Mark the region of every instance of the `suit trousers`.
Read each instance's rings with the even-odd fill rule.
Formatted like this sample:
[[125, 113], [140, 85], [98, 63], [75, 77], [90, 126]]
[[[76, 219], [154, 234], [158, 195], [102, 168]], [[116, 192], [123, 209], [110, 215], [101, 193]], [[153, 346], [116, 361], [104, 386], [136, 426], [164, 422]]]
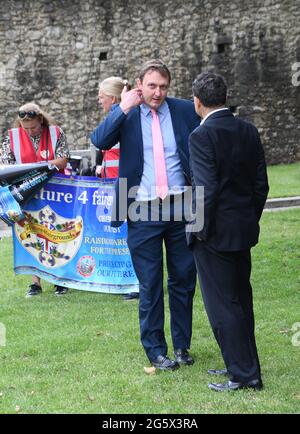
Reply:
[[[171, 338], [174, 348], [189, 349], [192, 335], [192, 318], [193, 300], [196, 282], [196, 269], [192, 252], [187, 246], [185, 231], [185, 221], [172, 221], [172, 202], [171, 204], [170, 219], [162, 222], [160, 204], [156, 221], [134, 221], [128, 220], [128, 243], [135, 271], [140, 283], [139, 317], [141, 341], [148, 358], [151, 362], [159, 355], [167, 355], [168, 349], [164, 331], [164, 299], [163, 250], [163, 241], [166, 249], [166, 261], [168, 276], [167, 283], [169, 299]], [[151, 203], [147, 202], [145, 206], [150, 208]]]
[[215, 338], [219, 346], [227, 369], [232, 381], [241, 382], [247, 382], [261, 377], [259, 360], [256, 345], [254, 331], [254, 318], [252, 296], [252, 289], [250, 281], [251, 267], [251, 256], [250, 249], [241, 251], [229, 252], [219, 252], [207, 243], [196, 239], [192, 247], [196, 264], [204, 304]]

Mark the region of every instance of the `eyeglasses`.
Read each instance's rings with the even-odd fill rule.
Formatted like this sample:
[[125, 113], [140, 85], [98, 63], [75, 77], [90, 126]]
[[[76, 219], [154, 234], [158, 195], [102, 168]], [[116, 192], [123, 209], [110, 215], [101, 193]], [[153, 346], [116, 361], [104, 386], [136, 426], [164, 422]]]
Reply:
[[35, 111], [20, 111], [19, 110], [18, 115], [20, 119], [25, 119], [23, 118], [28, 117], [30, 119], [32, 119], [38, 116], [38, 113]]

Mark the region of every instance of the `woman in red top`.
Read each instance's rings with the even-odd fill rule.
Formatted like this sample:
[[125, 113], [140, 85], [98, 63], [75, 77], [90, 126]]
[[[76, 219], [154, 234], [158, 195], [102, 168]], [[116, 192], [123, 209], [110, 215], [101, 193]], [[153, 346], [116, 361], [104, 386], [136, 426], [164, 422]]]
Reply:
[[[66, 141], [66, 137], [62, 129], [56, 125], [53, 119], [36, 104], [31, 102], [24, 105], [19, 108], [17, 119], [15, 123], [15, 127], [9, 130], [8, 134], [0, 147], [0, 164], [18, 164], [48, 161], [59, 169], [65, 169], [69, 157], [69, 153]], [[39, 294], [42, 292], [40, 277], [33, 275], [32, 282], [26, 295], [28, 298]], [[66, 287], [55, 285], [55, 295], [63, 295], [69, 290]]]
[[[130, 87], [127, 80], [123, 80], [123, 79], [119, 77], [111, 76], [100, 82], [99, 87], [99, 92], [98, 96], [100, 104], [104, 113], [107, 114], [110, 110], [113, 104], [119, 103], [121, 99], [121, 93], [126, 85], [128, 91]], [[96, 175], [100, 176], [103, 178], [114, 178], [118, 177], [119, 165], [119, 143], [110, 149], [111, 150], [103, 151], [103, 156], [102, 165], [96, 167]]]

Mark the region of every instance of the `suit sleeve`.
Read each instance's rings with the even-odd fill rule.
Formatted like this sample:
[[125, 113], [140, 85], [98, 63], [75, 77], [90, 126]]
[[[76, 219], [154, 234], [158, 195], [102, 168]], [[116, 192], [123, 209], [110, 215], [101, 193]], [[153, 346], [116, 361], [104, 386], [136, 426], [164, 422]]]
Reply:
[[204, 222], [203, 229], [197, 233], [197, 237], [207, 241], [210, 236], [214, 233], [215, 227], [215, 212], [218, 190], [217, 171], [214, 147], [209, 137], [204, 128], [200, 126], [191, 134], [189, 139], [190, 157], [190, 163], [192, 175], [193, 189], [193, 196], [195, 199], [195, 191], [196, 187], [204, 186]]
[[119, 106], [114, 106], [108, 115], [99, 125], [94, 131], [91, 135], [91, 142], [98, 148], [102, 150], [106, 150], [110, 149], [120, 141], [120, 130], [123, 123], [127, 116], [123, 112]]
[[269, 189], [267, 173], [266, 166], [264, 151], [261, 142], [258, 131], [256, 131], [257, 136], [258, 150], [258, 162], [256, 174], [254, 190], [255, 202], [255, 207], [258, 220], [259, 220], [262, 214], [267, 197]]

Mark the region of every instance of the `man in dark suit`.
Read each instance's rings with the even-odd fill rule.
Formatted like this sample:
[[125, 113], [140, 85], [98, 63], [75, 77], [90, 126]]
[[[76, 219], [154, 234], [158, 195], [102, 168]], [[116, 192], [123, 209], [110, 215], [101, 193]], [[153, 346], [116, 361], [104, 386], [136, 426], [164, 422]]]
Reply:
[[[127, 218], [128, 222], [128, 244], [136, 274], [140, 283], [140, 292], [139, 313], [141, 340], [146, 353], [154, 367], [164, 370], [175, 370], [180, 364], [191, 365], [193, 360], [189, 353], [192, 330], [192, 310], [196, 279], [196, 270], [192, 253], [187, 246], [185, 235], [185, 221], [183, 216], [175, 218], [175, 208], [181, 205], [183, 195], [190, 182], [188, 139], [189, 135], [199, 124], [200, 120], [191, 101], [167, 98], [171, 77], [170, 72], [165, 64], [159, 60], [152, 60], [145, 63], [140, 72], [136, 88], [129, 91], [123, 90], [120, 104], [114, 107], [107, 117], [92, 134], [91, 139], [94, 145], [103, 150], [109, 149], [119, 142], [120, 146], [119, 178], [116, 183], [116, 195], [113, 207], [114, 220], [111, 225], [118, 226]], [[163, 259], [163, 240], [165, 245], [167, 265], [171, 331], [175, 360], [169, 359], [164, 330]]]
[[237, 118], [225, 107], [227, 88], [224, 77], [211, 73], [201, 73], [193, 83], [193, 90], [195, 110], [202, 118], [201, 124], [190, 136], [189, 142], [191, 169], [193, 180], [193, 191], [199, 186], [204, 186], [204, 224], [202, 230], [188, 234], [188, 239], [193, 251], [205, 306], [214, 335], [222, 354], [226, 368], [221, 370], [209, 370], [209, 374], [228, 374], [230, 381], [223, 383], [210, 383], [209, 388], [218, 391], [236, 390], [242, 388], [262, 389], [261, 374], [254, 333], [254, 319], [250, 278], [251, 268], [251, 258], [250, 249], [258, 242], [259, 232], [259, 222], [268, 193], [268, 183], [263, 149], [257, 129], [251, 124]]

